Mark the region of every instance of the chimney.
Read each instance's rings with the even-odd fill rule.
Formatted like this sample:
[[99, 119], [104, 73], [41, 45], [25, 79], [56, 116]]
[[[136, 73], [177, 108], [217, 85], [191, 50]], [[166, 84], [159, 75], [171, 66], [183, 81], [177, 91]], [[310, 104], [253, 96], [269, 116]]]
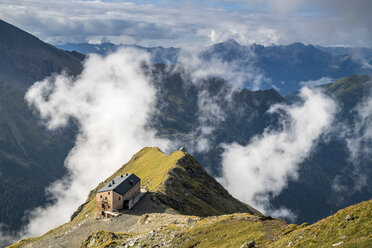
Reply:
[[111, 187], [111, 183], [107, 186], [110, 187]]
[[121, 175], [121, 179], [123, 176], [124, 175]]
[[116, 181], [112, 180], [112, 184], [115, 184], [115, 182]]
[[128, 176], [128, 173], [126, 173], [126, 176]]

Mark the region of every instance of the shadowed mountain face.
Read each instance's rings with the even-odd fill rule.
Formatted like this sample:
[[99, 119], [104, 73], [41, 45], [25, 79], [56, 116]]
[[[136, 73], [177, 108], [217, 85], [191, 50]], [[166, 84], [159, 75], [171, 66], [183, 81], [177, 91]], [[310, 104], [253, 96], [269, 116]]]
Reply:
[[[367, 48], [351, 49], [331, 48], [309, 45], [305, 45], [301, 43], [295, 43], [285, 46], [281, 45], [265, 46], [255, 44], [247, 46], [240, 45], [234, 40], [228, 40], [228, 41], [212, 45], [197, 55], [203, 64], [212, 64], [217, 61], [226, 65], [236, 73], [240, 73], [244, 74], [248, 71], [254, 74], [262, 77], [259, 89], [266, 89], [275, 88], [281, 95], [286, 95], [299, 89], [309, 81], [316, 81], [324, 78], [325, 81], [335, 80], [352, 74], [371, 73], [370, 58], [369, 54], [372, 54], [372, 50]], [[132, 45], [117, 45], [110, 43], [105, 43], [96, 45], [83, 43], [73, 44], [58, 45], [59, 48], [71, 51], [77, 51], [84, 54], [92, 53], [105, 54], [115, 50], [120, 47], [132, 47], [147, 51], [151, 54], [153, 62], [158, 63], [166, 63], [175, 64], [179, 58], [181, 50], [176, 48], [172, 48], [154, 47], [148, 48]], [[251, 89], [253, 85], [250, 78], [244, 78], [243, 83], [244, 87]]]
[[79, 54], [62, 51], [11, 25], [0, 20], [0, 153], [0, 189], [1, 193], [0, 202], [0, 223], [7, 223], [11, 229], [20, 227], [24, 211], [46, 203], [45, 187], [66, 173], [62, 163], [73, 144], [73, 130], [60, 130], [56, 132], [49, 132], [42, 126], [36, 116], [32, 114], [24, 100], [24, 95], [27, 89], [34, 81], [42, 79], [54, 73], [65, 71], [73, 75], [79, 74], [82, 68], [81, 62], [84, 57]]

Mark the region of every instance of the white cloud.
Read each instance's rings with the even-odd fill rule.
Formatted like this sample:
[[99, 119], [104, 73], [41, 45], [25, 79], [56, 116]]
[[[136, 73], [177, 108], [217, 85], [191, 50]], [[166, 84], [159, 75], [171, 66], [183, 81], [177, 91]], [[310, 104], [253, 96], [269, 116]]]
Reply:
[[[368, 145], [372, 143], [372, 90], [370, 95], [369, 93], [362, 102], [355, 107], [356, 117], [355, 123], [354, 125], [347, 135], [347, 144], [350, 151], [352, 160], [356, 162], [359, 158], [372, 153], [372, 149], [370, 145]], [[372, 86], [372, 81], [369, 81], [368, 84]]]
[[214, 132], [218, 124], [225, 120], [225, 114], [220, 105], [218, 101], [222, 96], [218, 94], [212, 97], [206, 90], [201, 90], [198, 95], [198, 127], [192, 131], [192, 136], [197, 137], [192, 140], [190, 146], [192, 151], [194, 150], [198, 152], [206, 152], [210, 150], [210, 146], [213, 138], [214, 138]]
[[303, 81], [299, 82], [299, 85], [303, 86], [312, 87], [326, 84], [330, 83], [334, 81], [332, 78], [328, 77], [323, 77], [317, 80], [315, 80]]
[[329, 98], [322, 93], [305, 87], [300, 92], [300, 96], [305, 101], [300, 105], [274, 105], [269, 111], [270, 114], [280, 114], [280, 128], [267, 128], [263, 134], [253, 137], [248, 144], [244, 146], [236, 143], [228, 144], [223, 145], [224, 151], [222, 155], [223, 174], [222, 174], [224, 185], [235, 197], [252, 205], [260, 210], [270, 214], [291, 215], [290, 211], [284, 208], [276, 211], [272, 209], [269, 203], [271, 196], [277, 196], [286, 186], [289, 179], [296, 180], [298, 176], [298, 166], [309, 154], [319, 138], [327, 129], [333, 120], [336, 110], [336, 106], [333, 100]]
[[349, 162], [352, 169], [350, 173], [353, 184], [346, 183], [340, 175], [338, 175], [333, 179], [332, 186], [333, 191], [337, 193], [342, 193], [342, 195], [354, 193], [361, 190], [368, 185], [369, 178], [365, 173], [365, 166], [370, 166], [366, 160], [370, 159], [370, 154], [372, 154], [372, 146], [371, 148], [372, 140], [372, 81], [370, 80], [366, 82], [366, 89], [365, 95], [350, 113], [353, 117], [353, 122], [351, 126], [347, 121], [335, 127], [334, 132], [338, 132], [340, 136], [346, 140], [347, 147], [350, 153]]
[[274, 43], [286, 44], [298, 41], [311, 44], [331, 45], [371, 46], [370, 40], [372, 36], [371, 25], [370, 4], [363, 0], [349, 1], [292, 0], [282, 1], [260, 1], [256, 0], [242, 1], [233, 1], [240, 6], [230, 9], [231, 1], [171, 1], [147, 3], [138, 3], [119, 1], [88, 1], [68, 0], [62, 1], [52, 0], [46, 1], [36, 0], [32, 1], [10, 0], [3, 0], [0, 4], [0, 14], [3, 19], [24, 29], [51, 43], [68, 42], [100, 41], [104, 36], [113, 42], [122, 43], [134, 43], [147, 46], [182, 46], [194, 47], [201, 44], [205, 45], [233, 38], [244, 44], [256, 42], [267, 45]]
[[[186, 83], [189, 82], [198, 88], [198, 126], [190, 133], [195, 138], [187, 145], [192, 149], [189, 151], [206, 152], [210, 150], [210, 146], [214, 138], [215, 131], [218, 125], [225, 120], [226, 113], [223, 110], [222, 104], [227, 105], [231, 103], [231, 98], [235, 92], [240, 90], [240, 88], [247, 88], [253, 90], [258, 90], [263, 86], [267, 86], [269, 81], [254, 65], [256, 54], [247, 47], [240, 47], [233, 41], [224, 43], [224, 45], [238, 48], [239, 49], [245, 49], [244, 54], [249, 55], [229, 61], [214, 52], [210, 58], [209, 54], [211, 47], [201, 47], [194, 49], [182, 49], [178, 57], [174, 72], [181, 73]], [[213, 89], [206, 89], [206, 85], [204, 81], [213, 78], [211, 77], [222, 79], [229, 83], [220, 88], [218, 82], [214, 82]]]
[[26, 229], [26, 236], [32, 236], [39, 235], [69, 220], [71, 215], [85, 200], [90, 191], [129, 160], [131, 156], [145, 146], [158, 146], [163, 149], [168, 147], [169, 143], [165, 140], [156, 138], [155, 132], [146, 126], [153, 110], [156, 92], [143, 72], [142, 65], [149, 62], [149, 55], [136, 50], [123, 49], [106, 57], [95, 55], [90, 56], [85, 62], [83, 72], [75, 78], [62, 74], [35, 83], [28, 91], [25, 97], [30, 106], [37, 110], [49, 129], [63, 128], [67, 125], [69, 120], [73, 119], [79, 123], [79, 129], [74, 147], [70, 152], [65, 161], [65, 165], [68, 170], [68, 176], [56, 182], [48, 188], [48, 192], [52, 198], [56, 200], [55, 204], [35, 209], [30, 212], [30, 222]]

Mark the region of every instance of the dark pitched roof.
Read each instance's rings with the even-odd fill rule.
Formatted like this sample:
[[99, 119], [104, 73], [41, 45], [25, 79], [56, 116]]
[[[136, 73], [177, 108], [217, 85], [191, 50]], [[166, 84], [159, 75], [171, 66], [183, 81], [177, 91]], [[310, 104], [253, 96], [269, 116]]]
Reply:
[[131, 173], [131, 174], [122, 175], [118, 177], [117, 177], [98, 190], [97, 193], [100, 192], [110, 191], [112, 190], [122, 195], [123, 195], [129, 191], [133, 186], [139, 182], [140, 182], [140, 178], [138, 178], [135, 174]]

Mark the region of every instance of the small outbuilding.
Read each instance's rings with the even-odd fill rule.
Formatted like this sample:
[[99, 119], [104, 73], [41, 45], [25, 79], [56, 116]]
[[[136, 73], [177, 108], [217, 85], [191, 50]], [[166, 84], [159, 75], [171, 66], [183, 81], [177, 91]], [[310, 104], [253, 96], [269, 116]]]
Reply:
[[97, 213], [102, 216], [108, 217], [111, 215], [115, 215], [116, 212], [121, 209], [130, 209], [137, 203], [140, 198], [140, 185], [141, 179], [132, 173], [130, 174], [126, 174], [115, 178], [97, 191], [96, 198]]

